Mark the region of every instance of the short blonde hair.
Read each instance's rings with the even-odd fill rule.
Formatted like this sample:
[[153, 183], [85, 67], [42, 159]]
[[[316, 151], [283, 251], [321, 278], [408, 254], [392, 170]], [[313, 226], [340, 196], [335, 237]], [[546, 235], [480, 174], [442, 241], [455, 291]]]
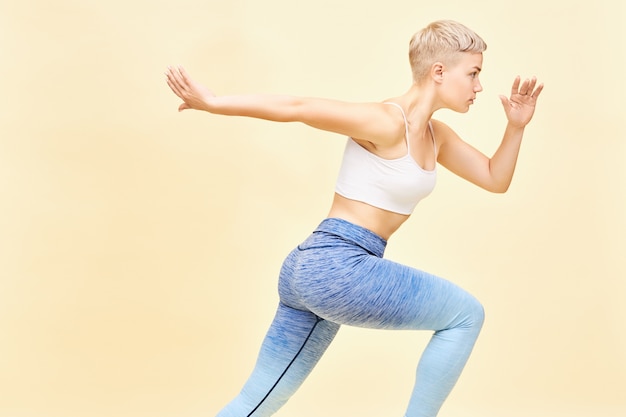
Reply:
[[435, 62], [440, 61], [445, 64], [453, 65], [459, 52], [481, 53], [485, 51], [487, 46], [483, 39], [473, 31], [460, 23], [450, 20], [440, 20], [431, 23], [413, 36], [409, 45], [409, 56], [414, 82], [421, 81], [428, 73], [431, 67]]

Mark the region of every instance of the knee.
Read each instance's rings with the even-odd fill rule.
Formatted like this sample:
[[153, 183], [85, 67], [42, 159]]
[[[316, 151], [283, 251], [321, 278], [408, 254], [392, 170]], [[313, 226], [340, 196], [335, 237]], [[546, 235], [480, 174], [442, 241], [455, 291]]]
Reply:
[[483, 306], [475, 297], [470, 297], [470, 301], [468, 303], [465, 324], [466, 326], [474, 328], [478, 331], [482, 328], [485, 318], [485, 311]]
[[465, 293], [465, 295], [458, 307], [458, 309], [453, 320], [450, 324], [450, 328], [456, 328], [460, 329], [471, 330], [478, 333], [482, 327], [485, 319], [485, 313], [483, 305], [475, 297], [468, 293]]

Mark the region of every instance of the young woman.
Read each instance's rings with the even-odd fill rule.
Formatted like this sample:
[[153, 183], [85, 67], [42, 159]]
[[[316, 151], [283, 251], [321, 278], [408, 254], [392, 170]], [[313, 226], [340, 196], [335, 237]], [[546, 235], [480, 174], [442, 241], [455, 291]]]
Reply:
[[245, 116], [281, 122], [299, 122], [348, 137], [331, 208], [328, 215], [306, 240], [287, 256], [279, 275], [280, 302], [273, 322], [263, 342], [255, 368], [240, 393], [219, 413], [220, 417], [269, 416], [276, 412], [298, 388], [318, 361], [342, 325], [384, 329], [435, 330], [418, 364], [414, 388], [405, 417], [435, 417], [457, 380], [470, 354], [483, 322], [483, 308], [475, 298], [454, 284], [436, 276], [383, 258], [386, 242], [411, 214], [418, 202], [431, 192], [435, 184], [437, 163], [478, 186], [492, 192], [505, 192], [511, 182], [525, 126], [532, 118], [537, 100], [544, 86], [534, 79], [514, 80], [510, 97], [500, 96], [508, 122], [500, 146], [490, 159], [465, 142], [447, 125], [432, 118], [434, 112], [443, 108], [466, 113], [482, 89], [479, 79], [486, 43], [473, 31], [455, 21], [437, 21], [416, 33], [411, 40], [409, 55], [414, 81], [405, 94], [379, 102], [356, 104], [327, 99], [269, 95], [216, 96], [210, 90], [191, 79], [183, 68], [167, 68], [167, 84], [183, 102], [178, 110], [195, 109], [217, 114]]

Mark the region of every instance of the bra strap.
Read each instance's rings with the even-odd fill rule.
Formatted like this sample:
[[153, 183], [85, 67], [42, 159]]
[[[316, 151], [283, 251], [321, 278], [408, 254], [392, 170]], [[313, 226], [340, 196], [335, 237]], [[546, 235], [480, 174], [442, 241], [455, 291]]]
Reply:
[[410, 151], [409, 137], [408, 122], [405, 114], [401, 106], [398, 104], [394, 102], [385, 102], [382, 104], [387, 104], [392, 105], [398, 108], [402, 114], [404, 120], [405, 126], [405, 138], [407, 145], [407, 149]]
[[435, 139], [433, 126], [431, 121], [429, 121], [428, 126], [429, 124], [429, 128], [431, 135], [432, 138], [434, 151], [435, 161], [437, 161], [437, 148]]

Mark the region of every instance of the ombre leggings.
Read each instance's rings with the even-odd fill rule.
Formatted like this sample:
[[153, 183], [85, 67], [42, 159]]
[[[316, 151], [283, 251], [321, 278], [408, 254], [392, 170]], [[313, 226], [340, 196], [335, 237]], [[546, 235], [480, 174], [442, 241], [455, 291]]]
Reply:
[[341, 325], [383, 329], [435, 330], [433, 335], [422, 355], [417, 367], [415, 383], [405, 417], [434, 417], [455, 384], [470, 354], [481, 328], [484, 317], [482, 306], [475, 298], [454, 284], [432, 275], [382, 258], [386, 244], [385, 240], [368, 230], [343, 220], [330, 218], [325, 220], [308, 238], [288, 255], [281, 269], [279, 281], [280, 302], [273, 322], [264, 340], [254, 369], [240, 393], [219, 413], [218, 417], [259, 417], [272, 415], [291, 397], [309, 374], [333, 339]]

